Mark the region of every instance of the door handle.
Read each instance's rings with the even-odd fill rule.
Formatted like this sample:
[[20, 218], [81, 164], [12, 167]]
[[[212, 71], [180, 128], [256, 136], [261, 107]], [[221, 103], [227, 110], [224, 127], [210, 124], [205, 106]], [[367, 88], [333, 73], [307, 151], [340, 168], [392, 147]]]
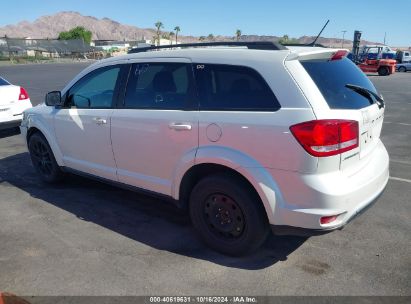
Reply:
[[185, 130], [191, 130], [192, 128], [193, 127], [189, 124], [177, 123], [171, 123], [169, 126], [170, 129], [173, 129], [178, 131]]
[[100, 125], [108, 123], [107, 122], [107, 120], [99, 117], [95, 117], [94, 119], [93, 117], [93, 121], [97, 124]]

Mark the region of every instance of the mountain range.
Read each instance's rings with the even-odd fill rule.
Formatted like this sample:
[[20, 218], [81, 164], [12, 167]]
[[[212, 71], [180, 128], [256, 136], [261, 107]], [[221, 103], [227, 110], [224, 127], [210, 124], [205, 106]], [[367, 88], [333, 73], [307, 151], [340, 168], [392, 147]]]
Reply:
[[[91, 31], [93, 40], [118, 40], [122, 41], [146, 39], [152, 39], [156, 32], [154, 28], [141, 28], [134, 26], [122, 24], [116, 21], [106, 18], [99, 19], [91, 16], [85, 16], [77, 12], [69, 11], [65, 11], [47, 16], [42, 16], [33, 22], [23, 21], [13, 25], [7, 25], [0, 28], [0, 37], [6, 36], [16, 38], [23, 38], [28, 37], [37, 39], [44, 38], [57, 38], [60, 32], [69, 30], [77, 26], [82, 26]], [[277, 41], [280, 37], [276, 36], [246, 35], [241, 35], [241, 41], [259, 41], [263, 40], [270, 41]], [[331, 46], [336, 47], [341, 45], [342, 40], [337, 38], [328, 38], [320, 37], [318, 42], [326, 46]], [[180, 42], [195, 42], [199, 41], [199, 37], [179, 35]], [[303, 36], [297, 39], [299, 43], [308, 43], [314, 40], [316, 36]], [[234, 37], [215, 35], [215, 41], [234, 41]], [[346, 39], [344, 46], [351, 49], [352, 41]], [[376, 44], [378, 43], [367, 41], [361, 41], [361, 44]]]

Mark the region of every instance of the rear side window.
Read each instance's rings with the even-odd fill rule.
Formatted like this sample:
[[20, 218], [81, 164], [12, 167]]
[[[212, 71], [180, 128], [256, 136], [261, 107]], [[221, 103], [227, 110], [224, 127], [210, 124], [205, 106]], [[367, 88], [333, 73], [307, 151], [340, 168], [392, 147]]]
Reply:
[[4, 79], [0, 77], [0, 86], [9, 85], [11, 84], [9, 83]]
[[161, 109], [178, 110], [185, 109], [188, 103], [192, 101], [192, 72], [190, 64], [182, 63], [137, 63], [132, 66], [127, 86], [124, 104], [124, 108], [139, 109]]
[[196, 76], [197, 85], [200, 97], [200, 109], [211, 111], [274, 111], [279, 110], [280, 106], [275, 96], [261, 75], [251, 68], [241, 66], [210, 64], [194, 64]]
[[331, 61], [317, 60], [312, 60], [302, 61], [300, 62], [316, 84], [331, 109], [359, 109], [370, 106], [370, 100], [366, 97], [353, 91], [345, 87], [346, 84], [351, 84], [363, 87], [376, 93], [377, 92], [374, 86], [365, 74], [350, 60], [344, 57], [343, 59]]

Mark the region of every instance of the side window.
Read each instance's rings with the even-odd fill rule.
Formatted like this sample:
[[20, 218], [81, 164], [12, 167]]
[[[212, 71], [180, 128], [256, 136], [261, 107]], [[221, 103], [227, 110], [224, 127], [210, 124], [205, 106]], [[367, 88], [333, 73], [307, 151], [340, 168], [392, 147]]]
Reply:
[[195, 64], [197, 86], [199, 90], [200, 100], [200, 110], [218, 111], [275, 111], [279, 109], [280, 105], [275, 96], [261, 75], [251, 68], [240, 66], [208, 64]]
[[120, 70], [120, 66], [111, 66], [95, 70], [81, 79], [69, 90], [68, 97], [68, 101], [69, 105], [75, 106], [78, 108], [108, 108], [112, 107], [114, 94]]
[[132, 66], [125, 94], [124, 107], [134, 109], [175, 109], [177, 110], [186, 108], [192, 97], [192, 72], [190, 64], [180, 63], [137, 63]]

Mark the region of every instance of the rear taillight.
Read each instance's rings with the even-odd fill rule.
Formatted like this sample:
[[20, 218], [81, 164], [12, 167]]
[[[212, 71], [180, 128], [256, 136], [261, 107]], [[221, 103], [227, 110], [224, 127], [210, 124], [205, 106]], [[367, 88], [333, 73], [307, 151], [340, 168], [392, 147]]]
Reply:
[[22, 87], [20, 87], [19, 100], [24, 100], [29, 99], [29, 96], [26, 90]]
[[359, 126], [357, 121], [330, 119], [328, 120], [315, 120], [301, 123], [291, 126], [290, 129], [293, 135], [306, 151], [310, 154], [317, 157], [323, 157], [336, 155], [353, 149], [359, 146]]
[[336, 53], [332, 54], [332, 56], [330, 60], [332, 61], [337, 60], [339, 60], [345, 57], [348, 53], [348, 51], [344, 50], [338, 50]]

